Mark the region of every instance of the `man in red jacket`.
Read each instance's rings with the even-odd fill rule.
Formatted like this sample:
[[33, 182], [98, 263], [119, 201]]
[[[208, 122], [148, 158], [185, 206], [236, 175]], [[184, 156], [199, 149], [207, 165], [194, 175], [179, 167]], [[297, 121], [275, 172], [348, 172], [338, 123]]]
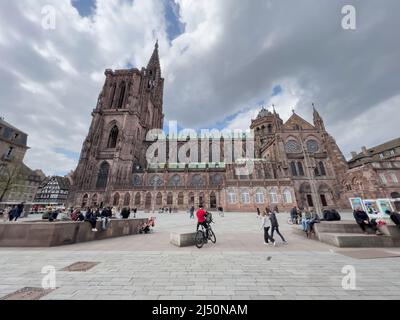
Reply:
[[197, 217], [198, 221], [197, 226], [197, 232], [199, 229], [200, 225], [203, 225], [208, 232], [208, 225], [206, 219], [207, 212], [203, 209], [203, 206], [199, 206], [199, 210], [197, 212]]

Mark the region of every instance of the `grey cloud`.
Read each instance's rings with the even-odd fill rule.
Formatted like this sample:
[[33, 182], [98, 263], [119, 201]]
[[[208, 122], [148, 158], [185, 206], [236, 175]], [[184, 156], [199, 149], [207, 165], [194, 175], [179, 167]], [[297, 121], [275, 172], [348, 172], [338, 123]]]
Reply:
[[[184, 32], [169, 45], [161, 1], [134, 1], [136, 7], [127, 13], [128, 7], [123, 12], [109, 1], [100, 0], [97, 12], [90, 21], [82, 18], [72, 10], [58, 16], [56, 32], [44, 32], [37, 23], [27, 19], [25, 10], [31, 14], [40, 12], [41, 5], [51, 2], [68, 6], [68, 0], [46, 1], [1, 1], [0, 6], [0, 41], [4, 35], [8, 41], [6, 45], [0, 44], [0, 108], [9, 121], [29, 133], [31, 147], [36, 148], [48, 156], [56, 146], [78, 153], [91, 121], [90, 112], [95, 106], [103, 81], [93, 81], [92, 74], [102, 74], [105, 68], [122, 68], [128, 61], [136, 63], [139, 68], [146, 64], [152, 50], [155, 34], [159, 38], [163, 72], [166, 81], [164, 106], [167, 119], [178, 120], [184, 127], [207, 127], [243, 109], [254, 108], [260, 100], [268, 100], [273, 86], [287, 80], [293, 80], [293, 89], [283, 86], [283, 90], [296, 90], [299, 96], [296, 108], [299, 113], [309, 118], [311, 114], [311, 102], [315, 102], [326, 121], [327, 126], [346, 152], [359, 148], [360, 144], [371, 144], [380, 139], [392, 137], [394, 128], [381, 126], [379, 134], [370, 133], [364, 116], [362, 128], [357, 128], [357, 136], [366, 141], [348, 140], [344, 128], [357, 126], [357, 115], [375, 114], [375, 109], [387, 101], [391, 101], [385, 112], [393, 112], [397, 106], [392, 97], [399, 95], [400, 47], [398, 40], [400, 2], [395, 0], [375, 1], [354, 1], [357, 11], [357, 31], [346, 31], [341, 28], [341, 8], [349, 1], [229, 0], [195, 2], [197, 6], [205, 6], [204, 10], [181, 9], [181, 22], [187, 24]], [[46, 49], [47, 43], [51, 43], [60, 55], [64, 57], [78, 73], [74, 74], [63, 71], [54, 59], [43, 58], [32, 47]], [[20, 86], [24, 79], [44, 90], [33, 94]], [[35, 164], [40, 163], [40, 152], [36, 151], [28, 155], [28, 161]], [[209, 13], [209, 20], [205, 20], [197, 11]], [[282, 111], [296, 106], [278, 106]], [[63, 157], [57, 154], [54, 161], [63, 161]], [[24, 2], [30, 5], [24, 9]]]

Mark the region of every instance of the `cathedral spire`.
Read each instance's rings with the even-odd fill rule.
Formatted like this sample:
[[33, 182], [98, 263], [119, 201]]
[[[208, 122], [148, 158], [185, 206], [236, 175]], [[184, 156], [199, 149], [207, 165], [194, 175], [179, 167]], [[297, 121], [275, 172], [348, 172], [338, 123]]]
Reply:
[[316, 108], [314, 103], [312, 103], [313, 111], [313, 118], [314, 126], [318, 129], [325, 131], [324, 121], [323, 120]]
[[158, 39], [155, 44], [154, 50], [148, 64], [147, 69], [156, 69], [160, 70], [160, 65], [158, 49], [159, 48], [158, 41]]

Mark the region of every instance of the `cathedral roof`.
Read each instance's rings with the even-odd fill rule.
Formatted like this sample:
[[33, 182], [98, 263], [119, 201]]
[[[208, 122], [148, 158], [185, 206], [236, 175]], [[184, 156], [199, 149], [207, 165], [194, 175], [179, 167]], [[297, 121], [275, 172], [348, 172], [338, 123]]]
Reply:
[[292, 129], [296, 126], [298, 126], [302, 129], [315, 129], [315, 127], [298, 115], [294, 112], [293, 111], [293, 115], [284, 123], [284, 129]]
[[268, 116], [272, 116], [272, 113], [271, 112], [264, 108], [262, 108], [257, 117], [257, 119]]

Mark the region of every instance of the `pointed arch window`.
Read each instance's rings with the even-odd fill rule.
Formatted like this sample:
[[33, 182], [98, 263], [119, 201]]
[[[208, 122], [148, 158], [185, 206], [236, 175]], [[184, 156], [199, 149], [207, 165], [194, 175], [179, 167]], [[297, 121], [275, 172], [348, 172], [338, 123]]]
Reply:
[[106, 188], [108, 180], [110, 166], [107, 162], [103, 162], [100, 167], [99, 174], [98, 172], [97, 185], [96, 183], [97, 188]]
[[119, 97], [117, 109], [122, 109], [123, 107], [124, 100], [125, 96], [126, 88], [126, 83], [124, 82], [121, 83], [120, 95]]
[[138, 192], [135, 196], [135, 200], [134, 202], [136, 206], [139, 206], [141, 203], [141, 194], [139, 193]]
[[113, 206], [119, 206], [120, 201], [120, 197], [119, 193], [116, 193], [113, 198]]
[[297, 169], [296, 164], [295, 162], [291, 162], [290, 165], [291, 170], [292, 174], [292, 176], [298, 176], [298, 172]]
[[107, 148], [111, 148], [112, 149], [116, 148], [118, 136], [119, 134], [119, 130], [117, 126], [115, 125], [111, 130], [108, 141]]
[[126, 193], [124, 197], [124, 206], [129, 206], [130, 204], [130, 193]]
[[326, 170], [323, 162], [321, 160], [319, 163], [319, 172], [321, 176], [326, 176]]
[[115, 96], [116, 90], [116, 84], [113, 84], [111, 88], [110, 97], [110, 109], [112, 109]]
[[301, 162], [296, 163], [298, 164], [298, 172], [299, 176], [304, 176], [305, 174], [304, 175], [304, 170], [303, 166]]

